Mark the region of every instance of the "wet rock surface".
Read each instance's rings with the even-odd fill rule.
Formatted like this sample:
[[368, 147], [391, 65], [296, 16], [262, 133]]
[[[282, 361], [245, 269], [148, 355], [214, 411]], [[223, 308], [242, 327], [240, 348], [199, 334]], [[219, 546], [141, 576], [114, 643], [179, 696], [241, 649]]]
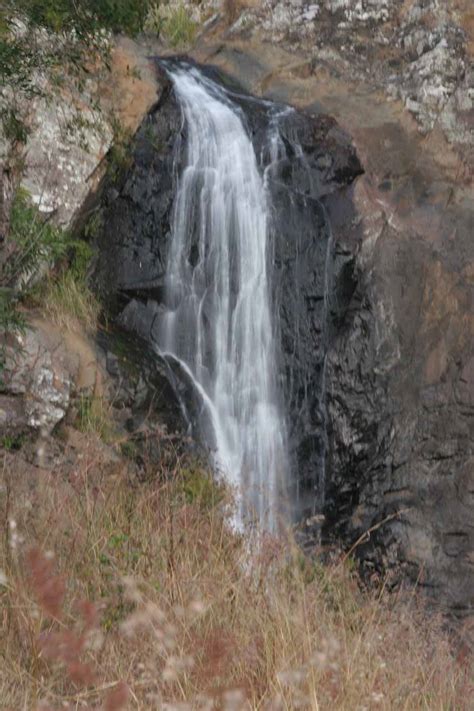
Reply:
[[[394, 585], [408, 578], [425, 587], [445, 609], [462, 617], [472, 613], [473, 487], [473, 398], [472, 237], [473, 209], [469, 194], [459, 177], [459, 164], [444, 147], [445, 170], [440, 169], [431, 144], [420, 144], [417, 128], [404, 124], [396, 106], [381, 103], [360, 89], [350, 97], [346, 85], [334, 83], [324, 87], [309, 74], [296, 81], [284, 53], [257, 58], [249, 51], [227, 47], [211, 52], [212, 60], [254, 89], [300, 104], [309, 103], [313, 118], [296, 113], [283, 128], [288, 146], [299, 140], [309, 160], [313, 182], [294, 155], [277, 167], [271, 178], [275, 206], [275, 297], [281, 316], [281, 372], [290, 408], [291, 439], [302, 514], [324, 511], [323, 541], [351, 544], [361, 539], [356, 551], [368, 576], [388, 573]], [[168, 88], [137, 134], [131, 168], [120, 184], [107, 187], [104, 195], [105, 229], [96, 279], [126, 327], [152, 342], [159, 317], [173, 197], [173, 164], [178, 168], [184, 128], [172, 91]], [[266, 113], [257, 107], [250, 112], [244, 99], [251, 133], [260, 155]], [[354, 183], [360, 168], [347, 136], [322, 111], [331, 107], [354, 136], [366, 173]], [[330, 224], [332, 236], [327, 317], [323, 319], [325, 268]], [[324, 355], [326, 359], [326, 397], [321, 398]], [[286, 63], [284, 72], [271, 73], [271, 63]]]
[[[322, 200], [349, 185], [362, 170], [348, 136], [327, 116], [312, 117], [280, 107], [284, 115], [277, 121], [287, 157], [270, 166], [268, 175], [272, 204], [272, 236], [275, 321], [280, 331], [280, 377], [290, 433], [290, 445], [297, 506], [311, 512], [319, 495], [319, 472], [324, 451], [321, 424], [325, 417], [321, 394], [325, 353], [327, 268], [330, 230]], [[141, 127], [134, 142], [133, 165], [120, 184], [104, 189], [104, 230], [99, 240], [100, 255], [96, 276], [97, 283], [122, 326], [159, 347], [159, 330], [164, 295], [163, 286], [167, 262], [176, 174], [179, 170], [186, 129], [172, 89], [168, 86], [159, 102]], [[263, 171], [269, 166], [270, 152], [268, 143], [274, 108], [246, 97], [241, 88], [230, 85], [233, 100], [242, 107], [257, 156], [261, 156]], [[185, 401], [195, 433], [207, 431], [202, 404], [198, 406], [186, 380], [176, 369], [170, 374]], [[210, 68], [209, 73], [215, 78], [224, 78]]]
[[118, 328], [99, 332], [97, 339], [98, 348], [103, 358], [107, 378], [108, 398], [114, 410], [114, 421], [132, 435], [143, 432], [143, 428], [151, 426], [157, 428], [163, 433], [185, 435], [187, 428], [180, 405], [169, 379], [168, 367], [164, 361], [158, 357], [147, 342], [137, 337], [136, 332], [131, 336], [132, 327], [128, 331]]
[[[312, 64], [281, 49], [250, 42], [203, 49], [195, 55], [217, 64], [243, 81], [248, 89], [316, 111], [333, 113], [352, 137], [365, 170], [352, 189], [352, 210], [337, 200], [337, 193], [327, 198], [326, 207], [334, 237], [334, 270], [327, 377], [327, 447], [323, 542], [353, 546], [368, 577], [387, 575], [393, 586], [407, 579], [424, 588], [437, 605], [461, 618], [472, 616], [474, 583], [472, 565], [474, 546], [472, 485], [474, 429], [471, 404], [473, 341], [473, 247], [474, 202], [469, 178], [462, 161], [435, 130], [425, 139], [397, 101], [390, 104], [367, 83], [354, 84], [346, 78]], [[321, 522], [316, 520], [316, 542]]]

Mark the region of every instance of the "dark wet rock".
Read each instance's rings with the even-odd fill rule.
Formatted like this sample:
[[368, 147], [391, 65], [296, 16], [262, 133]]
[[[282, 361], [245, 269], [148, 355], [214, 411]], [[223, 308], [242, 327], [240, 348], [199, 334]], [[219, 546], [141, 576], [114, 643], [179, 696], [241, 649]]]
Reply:
[[173, 197], [175, 153], [179, 147], [174, 145], [182, 123], [180, 110], [168, 84], [158, 104], [145, 119], [135, 136], [131, 167], [119, 185], [109, 184], [104, 189], [103, 211], [106, 227], [99, 240], [100, 254], [96, 279], [99, 289], [113, 310], [117, 311], [135, 294], [143, 294], [149, 297], [160, 297], [165, 271]]
[[[302, 516], [325, 513], [322, 542], [353, 545], [367, 575], [387, 573], [393, 586], [408, 578], [425, 587], [443, 607], [461, 616], [471, 613], [473, 605], [474, 415], [472, 217], [467, 201], [451, 200], [452, 188], [428, 168], [424, 157], [394, 122], [366, 127], [357, 137], [365, 150], [368, 175], [353, 183], [361, 168], [351, 143], [332, 118], [290, 112], [281, 123], [288, 158], [273, 168], [268, 177], [273, 197], [274, 295], [280, 318], [280, 376], [288, 406], [295, 487]], [[168, 88], [135, 137], [132, 166], [119, 183], [106, 187], [103, 202], [104, 222], [96, 280], [122, 326], [154, 344], [160, 318], [175, 182], [186, 130], [172, 91]], [[240, 100], [258, 154], [265, 163], [266, 107], [244, 96]], [[194, 408], [185, 376], [174, 367], [175, 389]], [[164, 362], [161, 376], [170, 378], [169, 363]], [[118, 367], [113, 356], [107, 356], [111, 371]], [[296, 142], [303, 147], [304, 161], [294, 147]]]
[[[472, 483], [472, 457], [474, 438], [474, 410], [470, 399], [472, 388], [471, 357], [472, 343], [472, 286], [464, 276], [463, 251], [454, 256], [452, 244], [438, 251], [406, 225], [404, 235], [386, 223], [382, 228], [369, 222], [372, 216], [361, 200], [356, 200], [365, 224], [362, 247], [355, 264], [356, 286], [340, 325], [333, 333], [328, 359], [328, 436], [329, 448], [324, 537], [329, 540], [364, 541], [355, 551], [368, 575], [389, 573], [390, 584], [397, 584], [408, 578], [423, 588], [444, 608], [460, 616], [471, 615], [474, 607], [472, 557], [474, 546]], [[363, 538], [364, 532], [373, 529], [370, 537]]]
[[109, 379], [108, 384], [110, 402], [115, 411], [115, 419], [122, 422], [129, 432], [135, 432], [146, 421], [171, 434], [185, 435], [187, 427], [183, 417], [180, 404], [170, 383], [167, 363], [155, 353], [148, 342], [140, 337], [136, 332], [132, 335], [134, 328], [130, 327], [129, 331], [118, 328], [99, 332], [97, 339], [98, 347], [103, 354]]
[[[319, 115], [315, 117], [257, 100], [236, 84], [225, 80], [233, 99], [239, 105], [264, 171], [270, 162], [269, 133], [276, 112], [287, 157], [271, 167], [268, 176], [273, 208], [272, 220], [275, 308], [279, 314], [280, 344], [280, 375], [288, 416], [293, 473], [299, 506], [311, 511], [319, 492], [319, 471], [325, 448], [322, 423], [325, 417], [321, 393], [324, 360], [326, 348], [327, 270], [331, 257], [330, 230], [322, 200], [351, 183], [362, 170], [349, 138], [330, 117]], [[106, 297], [121, 326], [154, 346], [158, 345], [158, 330], [163, 307], [163, 283], [167, 261], [174, 193], [186, 131], [173, 91], [169, 86], [157, 105], [141, 126], [134, 141], [132, 165], [120, 183], [105, 189], [103, 205], [104, 230], [99, 239], [100, 256], [96, 273], [98, 288]], [[210, 431], [184, 373], [178, 372], [176, 363], [168, 363], [169, 373], [197, 433]], [[336, 281], [338, 298], [345, 298], [344, 274], [343, 270]], [[219, 71], [208, 68], [207, 73], [215, 79], [223, 78]]]

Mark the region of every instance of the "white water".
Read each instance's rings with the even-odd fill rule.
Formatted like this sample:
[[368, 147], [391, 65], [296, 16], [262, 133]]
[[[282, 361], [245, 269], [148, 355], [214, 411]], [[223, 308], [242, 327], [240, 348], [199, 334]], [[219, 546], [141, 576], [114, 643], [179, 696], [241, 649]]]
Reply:
[[259, 170], [253, 146], [246, 132], [239, 109], [222, 89], [191, 67], [169, 70], [186, 122], [187, 139], [185, 164], [180, 177], [175, 202], [171, 245], [165, 286], [167, 310], [163, 320], [160, 347], [181, 362], [192, 376], [213, 424], [216, 445], [215, 460], [217, 466], [236, 489], [239, 524], [256, 521], [266, 529], [277, 530], [287, 468], [285, 424], [280, 412], [276, 379], [276, 362], [268, 263], [269, 197]]

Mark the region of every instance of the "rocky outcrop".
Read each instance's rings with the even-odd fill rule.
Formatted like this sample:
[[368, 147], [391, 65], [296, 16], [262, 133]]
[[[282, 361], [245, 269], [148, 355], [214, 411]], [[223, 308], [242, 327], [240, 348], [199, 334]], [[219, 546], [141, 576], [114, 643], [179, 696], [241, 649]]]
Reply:
[[[356, 203], [363, 218], [365, 246], [357, 261], [358, 282], [341, 327], [332, 341], [329, 357], [328, 393], [330, 458], [326, 534], [354, 541], [363, 536], [358, 552], [367, 572], [391, 570], [392, 580], [398, 582], [406, 575], [427, 589], [444, 607], [461, 615], [469, 614], [474, 606], [472, 561], [473, 541], [472, 455], [474, 438], [473, 415], [472, 340], [474, 324], [472, 316], [472, 281], [460, 254], [454, 263], [455, 249], [448, 247], [442, 256], [406, 225], [404, 234], [366, 210], [374, 205], [359, 193]], [[364, 539], [363, 533], [376, 526], [371, 536]]]
[[54, 334], [43, 323], [38, 323], [33, 328], [20, 335], [6, 335], [3, 347], [4, 364], [1, 387], [2, 395], [1, 432], [8, 434], [17, 434], [29, 430], [36, 430], [47, 436], [64, 417], [70, 402], [72, 383], [72, 371], [70, 357], [66, 350], [58, 333]]
[[145, 50], [127, 38], [118, 39], [111, 49], [110, 65], [108, 71], [98, 68], [91, 72], [84, 87], [79, 88], [72, 82], [60, 91], [45, 87], [46, 98], [39, 98], [30, 107], [30, 132], [26, 146], [22, 182], [41, 211], [52, 215], [55, 222], [64, 226], [69, 226], [83, 206], [89, 194], [97, 189], [106, 169], [104, 158], [111, 146], [118, 128], [124, 136], [134, 132], [150, 107], [156, 100], [158, 85], [146, 57]]
[[245, 88], [321, 112], [331, 111], [352, 136], [366, 173], [354, 185], [352, 210], [343, 209], [334, 196], [325, 205], [333, 231], [335, 256], [329, 351], [327, 361], [327, 445], [324, 541], [358, 545], [355, 549], [368, 575], [386, 575], [395, 584], [408, 578], [424, 588], [439, 605], [461, 617], [472, 615], [473, 603], [472, 454], [474, 445], [471, 360], [473, 356], [472, 281], [474, 203], [466, 166], [436, 130], [424, 138], [398, 102], [385, 102], [369, 82], [354, 84], [349, 71], [337, 75], [326, 66], [276, 48], [246, 42], [211, 47], [197, 53], [245, 82]]
[[469, 12], [469, 2], [450, 0], [446, 2], [418, 0], [411, 2], [395, 2], [388, 0], [266, 0], [262, 3], [242, 2], [239, 16], [226, 34], [228, 39], [267, 42], [285, 47], [295, 55], [304, 55], [308, 64], [306, 71], [316, 73], [321, 66], [336, 76], [370, 84], [374, 90], [382, 90], [389, 100], [401, 99], [407, 109], [415, 118], [424, 134], [439, 128], [451, 143], [457, 147], [467, 166], [472, 165], [474, 142], [472, 130], [474, 91], [472, 68], [473, 50], [472, 16]]
[[[407, 577], [426, 587], [443, 606], [461, 616], [472, 610], [472, 445], [472, 284], [469, 204], [461, 201], [462, 188], [439, 176], [437, 165], [419, 147], [417, 137], [367, 106], [368, 130], [356, 127], [355, 134], [368, 173], [352, 183], [360, 168], [346, 135], [327, 117], [295, 113], [280, 125], [288, 156], [270, 177], [275, 205], [275, 301], [279, 309], [281, 328], [281, 369], [290, 415], [290, 434], [301, 513], [324, 512], [323, 540], [359, 544], [356, 550], [367, 573], [387, 574], [394, 585]], [[131, 168], [120, 184], [108, 185], [104, 194], [105, 223], [97, 279], [123, 325], [152, 342], [159, 317], [173, 197], [173, 169], [178, 170], [183, 128], [173, 92], [168, 88], [137, 134]], [[264, 155], [265, 113], [259, 105], [242, 100], [258, 155]], [[250, 57], [227, 50], [214, 57], [233, 63], [234, 75], [245, 69], [246, 77], [270, 76]], [[284, 89], [278, 76], [274, 80], [281, 96]], [[301, 144], [306, 166], [295, 150]]]
[[[155, 71], [150, 68], [146, 49], [127, 39], [116, 39], [111, 49], [109, 69], [99, 66], [91, 67], [83, 84], [73, 80], [63, 82], [62, 87], [54, 86], [46, 71], [36, 77], [40, 91], [33, 100], [17, 98], [20, 104], [14, 106], [28, 126], [25, 144], [9, 140], [0, 132], [0, 263], [7, 265], [15, 246], [8, 240], [9, 216], [13, 196], [19, 185], [25, 188], [46, 219], [67, 229], [75, 222], [80, 212], [87, 212], [89, 198], [98, 187], [107, 167], [105, 156], [119, 127], [124, 138], [133, 132], [156, 99], [159, 88]], [[85, 335], [69, 331], [60, 332], [54, 323], [28, 315], [24, 333], [1, 333], [0, 432], [8, 435], [30, 430], [49, 434], [66, 415], [73, 395], [79, 392], [89, 394], [96, 392], [100, 370], [98, 356]], [[14, 98], [4, 91], [1, 98], [3, 108], [7, 111], [14, 103]], [[40, 255], [33, 269], [43, 276], [45, 267]]]
[[[325, 451], [321, 425], [325, 416], [321, 397], [326, 341], [328, 251], [330, 247], [330, 230], [321, 199], [342, 191], [362, 170], [347, 136], [331, 118], [287, 111], [278, 119], [280, 136], [285, 146], [286, 157], [270, 168], [268, 176], [273, 205], [274, 301], [281, 337], [280, 378], [286, 385], [284, 396], [288, 417], [295, 497], [300, 508], [310, 511], [321, 494], [319, 476]], [[164, 280], [167, 266], [175, 183], [173, 179], [179, 169], [186, 128], [172, 88], [168, 87], [138, 132], [133, 146], [133, 164], [120, 183], [105, 188], [103, 217], [104, 229], [99, 240], [100, 253], [96, 276], [99, 289], [122, 325], [158, 347]], [[262, 157], [262, 171], [270, 164], [269, 141], [272, 116], [266, 103], [247, 100], [240, 87], [232, 99], [242, 106], [257, 155]], [[182, 374], [176, 373], [177, 386], [186, 397], [188, 411], [200, 413], [195, 419], [195, 428], [202, 429], [202, 412], [195, 405], [192, 391]]]
[[24, 145], [20, 142], [13, 143], [4, 136], [0, 126], [0, 235], [6, 236], [8, 229], [7, 221], [12, 195], [19, 184], [26, 189], [41, 212], [63, 227], [69, 227], [82, 209], [89, 195], [97, 190], [107, 165], [104, 159], [114, 140], [124, 140], [135, 131], [148, 110], [156, 100], [159, 88], [155, 74], [147, 58], [148, 48], [127, 38], [117, 38], [111, 47], [107, 68], [98, 64], [92, 66], [84, 73], [85, 79], [79, 83], [76, 77], [66, 75], [61, 85], [45, 71], [37, 77], [37, 95], [33, 98], [16, 99], [8, 94], [2, 95], [2, 106], [7, 113], [13, 105], [24, 121], [27, 131]]

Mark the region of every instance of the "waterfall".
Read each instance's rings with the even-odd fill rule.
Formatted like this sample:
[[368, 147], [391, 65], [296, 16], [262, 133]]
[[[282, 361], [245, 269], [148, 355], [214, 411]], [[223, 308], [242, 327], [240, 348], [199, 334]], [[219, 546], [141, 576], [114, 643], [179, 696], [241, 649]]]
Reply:
[[265, 529], [277, 531], [284, 496], [287, 461], [286, 429], [279, 402], [269, 259], [270, 199], [241, 110], [226, 91], [193, 67], [170, 64], [167, 68], [183, 112], [186, 140], [185, 160], [180, 172], [174, 206], [171, 243], [165, 281], [165, 312], [160, 325], [159, 350], [171, 361], [178, 362], [188, 377], [192, 377], [213, 428], [215, 466], [236, 490], [239, 524], [257, 521]]

